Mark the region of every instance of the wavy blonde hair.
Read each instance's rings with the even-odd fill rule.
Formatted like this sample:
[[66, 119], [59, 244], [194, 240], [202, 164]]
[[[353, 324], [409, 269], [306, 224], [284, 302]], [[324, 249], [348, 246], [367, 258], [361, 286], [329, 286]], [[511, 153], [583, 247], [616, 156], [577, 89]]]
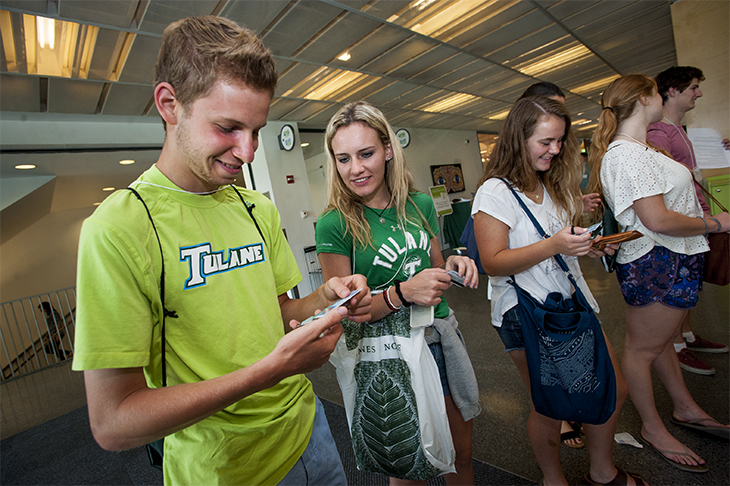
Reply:
[[361, 123], [376, 131], [384, 147], [390, 146], [393, 156], [385, 162], [385, 182], [391, 197], [389, 204], [393, 203], [400, 220], [418, 224], [419, 219], [431, 237], [436, 236], [420, 210], [412, 203], [417, 215], [408, 215], [406, 209], [406, 203], [410, 198], [410, 193], [414, 192], [413, 175], [407, 164], [403, 150], [391, 126], [381, 111], [363, 100], [345, 104], [330, 120], [325, 131], [325, 145], [328, 169], [327, 173], [328, 195], [327, 206], [324, 212], [336, 210], [345, 221], [347, 233], [351, 234], [356, 247], [372, 246], [372, 235], [370, 226], [364, 215], [364, 200], [348, 188], [337, 170], [337, 163], [332, 146], [332, 141], [338, 130], [354, 123]]
[[[521, 98], [514, 105], [508, 114], [482, 178], [479, 182], [479, 187], [488, 179], [498, 177], [506, 179], [523, 192], [535, 189], [539, 181], [543, 182], [545, 188], [558, 209], [561, 219], [574, 222], [582, 211], [580, 184], [582, 173], [578, 142], [571, 129], [571, 119], [564, 105], [557, 101], [541, 96]], [[552, 159], [549, 170], [540, 173], [536, 172], [533, 166], [527, 141], [534, 133], [539, 123], [552, 116], [563, 119], [566, 125], [561, 151]]]
[[[588, 192], [603, 194], [603, 189], [600, 177], [602, 159], [616, 134], [619, 124], [633, 115], [636, 103], [642, 96], [651, 96], [658, 91], [655, 81], [647, 76], [639, 74], [637, 75], [628, 75], [614, 80], [604, 91], [601, 98], [601, 105], [603, 109], [599, 118], [598, 125], [593, 136], [588, 158], [590, 169], [590, 176], [588, 188]], [[598, 219], [603, 213], [602, 206], [594, 215], [594, 219]]]

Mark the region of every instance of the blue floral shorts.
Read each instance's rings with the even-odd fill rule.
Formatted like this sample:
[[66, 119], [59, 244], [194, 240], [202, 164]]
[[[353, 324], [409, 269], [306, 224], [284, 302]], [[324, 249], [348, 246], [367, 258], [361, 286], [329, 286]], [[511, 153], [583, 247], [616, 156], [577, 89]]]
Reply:
[[644, 307], [658, 302], [673, 308], [688, 309], [695, 307], [698, 300], [698, 293], [702, 288], [702, 279], [704, 260], [704, 253], [693, 255], [686, 255], [673, 252], [661, 246], [655, 246], [652, 251], [640, 258], [630, 263], [617, 265], [616, 272], [623, 296], [627, 304], [634, 307]]

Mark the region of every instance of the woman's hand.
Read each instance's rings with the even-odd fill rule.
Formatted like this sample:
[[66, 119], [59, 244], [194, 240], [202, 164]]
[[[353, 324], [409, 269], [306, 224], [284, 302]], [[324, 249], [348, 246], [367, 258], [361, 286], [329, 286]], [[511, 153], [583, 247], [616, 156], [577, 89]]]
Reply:
[[[437, 268], [429, 268], [423, 270], [407, 281], [400, 284], [401, 293], [408, 302], [423, 306], [433, 306], [439, 303], [444, 290], [448, 289], [451, 285], [451, 280], [445, 269]], [[393, 303], [397, 306], [401, 305], [400, 298], [398, 295], [398, 301]]]
[[453, 255], [447, 258], [445, 265], [445, 271], [456, 270], [460, 277], [464, 277], [464, 285], [474, 289], [478, 288], [478, 270], [476, 264], [471, 258], [459, 255]]
[[[600, 258], [606, 255], [614, 255], [616, 251], [620, 248], [620, 243], [610, 243], [605, 245], [603, 249], [601, 250], [591, 247], [591, 251], [587, 255], [592, 258]], [[591, 241], [594, 243], [598, 242], [603, 237], [599, 235]]]
[[594, 212], [597, 207], [601, 204], [601, 199], [600, 194], [596, 193], [587, 194], [582, 196], [581, 198], [583, 205], [583, 212]]
[[572, 256], [584, 256], [589, 254], [591, 250], [591, 246], [592, 242], [591, 235], [586, 228], [574, 226], [564, 228], [549, 238], [552, 243], [556, 253]]

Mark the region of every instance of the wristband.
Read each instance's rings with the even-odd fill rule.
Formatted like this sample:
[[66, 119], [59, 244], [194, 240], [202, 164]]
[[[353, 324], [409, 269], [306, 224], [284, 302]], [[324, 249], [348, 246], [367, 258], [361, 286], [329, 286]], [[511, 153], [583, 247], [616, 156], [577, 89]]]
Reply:
[[399, 311], [401, 307], [396, 307], [391, 301], [389, 295], [389, 291], [392, 286], [387, 288], [386, 288], [384, 292], [383, 291], [384, 300], [389, 309], [393, 312]]
[[710, 216], [709, 219], [713, 220], [718, 226], [716, 230], [709, 233], [714, 233], [712, 234], [719, 232], [721, 229], [721, 224], [717, 218]]
[[406, 307], [410, 307], [412, 304], [412, 302], [407, 301], [404, 297], [401, 291], [400, 287], [401, 281], [397, 280], [395, 280], [395, 287], [396, 293], [400, 299], [402, 303], [402, 305]]
[[709, 232], [709, 227], [704, 217], [699, 217], [703, 222], [705, 226], [705, 231], [703, 236], [707, 236]]

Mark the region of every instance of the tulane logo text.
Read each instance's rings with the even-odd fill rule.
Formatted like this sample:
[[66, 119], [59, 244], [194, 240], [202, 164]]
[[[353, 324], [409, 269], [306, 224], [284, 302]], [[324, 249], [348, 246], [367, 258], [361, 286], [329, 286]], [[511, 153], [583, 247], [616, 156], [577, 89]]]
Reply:
[[262, 243], [255, 244], [228, 250], [228, 259], [224, 258], [224, 251], [213, 252], [209, 243], [180, 249], [180, 261], [188, 260], [189, 264], [190, 276], [185, 285], [185, 289], [187, 289], [205, 284], [208, 276], [257, 263], [265, 260]]

